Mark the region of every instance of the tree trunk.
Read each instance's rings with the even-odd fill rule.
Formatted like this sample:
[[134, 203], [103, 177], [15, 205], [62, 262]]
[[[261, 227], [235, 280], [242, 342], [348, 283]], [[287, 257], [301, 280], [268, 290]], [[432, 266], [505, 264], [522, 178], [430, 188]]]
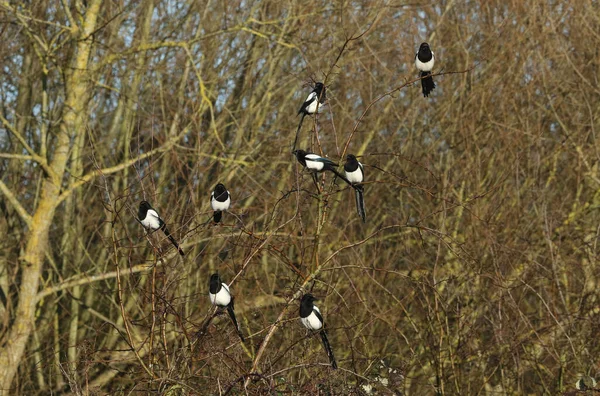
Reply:
[[0, 394], [7, 394], [16, 373], [35, 323], [35, 307], [44, 257], [48, 246], [48, 239], [59, 197], [62, 179], [68, 160], [71, 141], [78, 133], [84, 133], [84, 114], [88, 85], [88, 62], [93, 44], [92, 34], [96, 27], [96, 23], [102, 0], [93, 0], [89, 4], [81, 30], [72, 25], [72, 35], [77, 44], [72, 65], [72, 72], [66, 77], [66, 97], [62, 120], [56, 141], [54, 154], [50, 166], [52, 173], [46, 174], [42, 183], [41, 196], [29, 229], [25, 251], [20, 260], [22, 276], [18, 293], [19, 298], [14, 322], [7, 332], [0, 350]]

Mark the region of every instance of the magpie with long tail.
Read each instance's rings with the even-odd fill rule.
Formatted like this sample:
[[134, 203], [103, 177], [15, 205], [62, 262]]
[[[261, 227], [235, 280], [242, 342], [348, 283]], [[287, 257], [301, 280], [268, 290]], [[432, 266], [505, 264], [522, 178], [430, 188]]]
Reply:
[[211, 303], [217, 307], [226, 309], [231, 319], [242, 342], [245, 341], [234, 312], [234, 299], [230, 292], [229, 286], [221, 281], [220, 276], [216, 273], [211, 275], [209, 286], [209, 295]]
[[361, 184], [364, 180], [364, 169], [362, 165], [353, 154], [348, 154], [346, 158], [346, 162], [344, 165], [344, 170], [346, 178], [350, 181], [355, 188], [355, 195], [357, 211], [363, 222], [366, 222], [366, 212], [363, 193], [364, 193], [364, 186]]
[[415, 56], [415, 64], [417, 68], [420, 72], [422, 78], [421, 80], [422, 90], [424, 97], [428, 97], [430, 93], [434, 90], [436, 86], [431, 75], [435, 60], [434, 54], [429, 47], [428, 43], [422, 43], [420, 46], [418, 51]]
[[308, 329], [314, 331], [319, 331], [322, 342], [330, 361], [330, 363], [333, 369], [337, 369], [338, 367], [330, 344], [328, 340], [326, 332], [324, 328], [324, 321], [319, 309], [313, 302], [318, 299], [310, 294], [306, 294], [301, 298], [300, 309], [300, 315], [301, 323]]
[[178, 249], [179, 254], [183, 257], [184, 253], [177, 242], [171, 234], [167, 228], [165, 223], [162, 219], [158, 214], [147, 201], [141, 201], [139, 207], [138, 214], [138, 218], [140, 222], [146, 229], [154, 231], [161, 229], [168, 238], [173, 245]]
[[356, 189], [356, 187], [343, 175], [336, 170], [339, 165], [327, 158], [322, 157], [316, 154], [310, 153], [303, 150], [295, 150], [293, 153], [296, 157], [298, 161], [302, 166], [310, 171], [316, 184], [319, 185], [315, 174], [324, 171], [330, 171], [343, 180], [352, 187]]
[[315, 114], [318, 110], [319, 107], [323, 106], [326, 100], [326, 88], [323, 83], [317, 82], [313, 90], [309, 94], [306, 99], [303, 103], [298, 112], [298, 114], [301, 114], [301, 118], [298, 126], [292, 150], [295, 151], [296, 146], [299, 133], [305, 116]]
[[218, 183], [211, 194], [211, 206], [214, 212], [213, 217], [215, 223], [219, 223], [222, 218], [222, 212], [228, 210], [231, 203], [230, 194], [229, 192], [222, 183]]

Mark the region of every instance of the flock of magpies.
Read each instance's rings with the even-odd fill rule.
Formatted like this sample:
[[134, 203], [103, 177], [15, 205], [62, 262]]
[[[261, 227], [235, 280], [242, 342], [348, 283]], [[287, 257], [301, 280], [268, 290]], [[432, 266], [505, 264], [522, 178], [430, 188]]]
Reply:
[[[320, 106], [324, 105], [326, 101], [326, 88], [323, 83], [317, 82], [298, 112], [301, 117], [294, 141], [292, 152], [300, 164], [310, 172], [318, 189], [318, 180], [316, 174], [320, 172], [329, 171], [344, 181], [354, 189], [358, 214], [366, 223], [366, 214], [363, 196], [364, 167], [353, 154], [348, 154], [344, 166], [344, 175], [337, 171], [338, 165], [329, 159], [316, 154], [296, 149], [297, 139], [305, 116], [317, 113]], [[301, 298], [299, 314], [302, 324], [308, 329], [319, 333], [333, 369], [337, 369], [337, 364], [324, 327], [324, 320], [318, 308], [313, 302], [318, 299], [307, 293]], [[228, 313], [242, 342], [244, 338], [234, 312], [234, 299], [227, 284], [223, 283], [219, 275], [216, 273], [211, 275], [209, 285], [209, 295], [211, 303], [221, 309], [225, 309]], [[427, 43], [422, 43], [415, 57], [415, 64], [420, 73], [423, 96], [427, 97], [435, 87], [431, 74], [435, 58]], [[138, 217], [141, 224], [150, 231], [162, 230], [181, 255], [184, 256], [184, 252], [168, 230], [165, 223], [158, 214], [147, 201], [142, 201], [139, 206]], [[211, 204], [214, 222], [219, 223], [222, 218], [222, 214], [229, 209], [231, 202], [230, 193], [223, 184], [218, 183], [211, 194]]]

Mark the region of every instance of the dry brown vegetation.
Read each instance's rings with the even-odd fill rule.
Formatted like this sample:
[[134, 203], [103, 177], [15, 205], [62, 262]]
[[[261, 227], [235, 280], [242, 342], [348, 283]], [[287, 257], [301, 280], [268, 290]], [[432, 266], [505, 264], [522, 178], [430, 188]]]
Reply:
[[[361, 394], [368, 384], [378, 394], [553, 394], [572, 391], [578, 377], [600, 374], [599, 268], [600, 148], [596, 137], [600, 114], [600, 5], [592, 0], [565, 2], [542, 1], [340, 2], [98, 0], [0, 1], [1, 64], [0, 173], [0, 394], [146, 394]], [[343, 163], [344, 152], [356, 153], [366, 166], [367, 223], [363, 225], [355, 211], [353, 193], [326, 174], [321, 195], [289, 152], [298, 120], [296, 113], [313, 80], [328, 84], [328, 104], [317, 118], [306, 117], [299, 144]], [[308, 334], [298, 321], [298, 298], [304, 290], [317, 294], [340, 369], [333, 372], [317, 337]], [[209, 275], [217, 270], [235, 293], [237, 315], [248, 340], [242, 345], [226, 315], [217, 315], [199, 338], [195, 333], [213, 313], [207, 296]], [[182, 260], [160, 232], [147, 237], [135, 217], [142, 198], [154, 204], [187, 254]], [[436, 89], [427, 100], [421, 94], [413, 59], [420, 42], [429, 41], [436, 54]], [[233, 205], [222, 226], [210, 225], [209, 193], [219, 180], [233, 193]]]

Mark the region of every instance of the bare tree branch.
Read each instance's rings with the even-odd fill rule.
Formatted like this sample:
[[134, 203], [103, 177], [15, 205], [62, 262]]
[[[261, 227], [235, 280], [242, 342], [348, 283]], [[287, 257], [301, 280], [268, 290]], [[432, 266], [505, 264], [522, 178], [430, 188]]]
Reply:
[[19, 202], [19, 201], [10, 190], [2, 180], [0, 180], [0, 190], [7, 199], [8, 201], [17, 212], [21, 218], [26, 224], [30, 225], [32, 220], [31, 216], [23, 207]]

